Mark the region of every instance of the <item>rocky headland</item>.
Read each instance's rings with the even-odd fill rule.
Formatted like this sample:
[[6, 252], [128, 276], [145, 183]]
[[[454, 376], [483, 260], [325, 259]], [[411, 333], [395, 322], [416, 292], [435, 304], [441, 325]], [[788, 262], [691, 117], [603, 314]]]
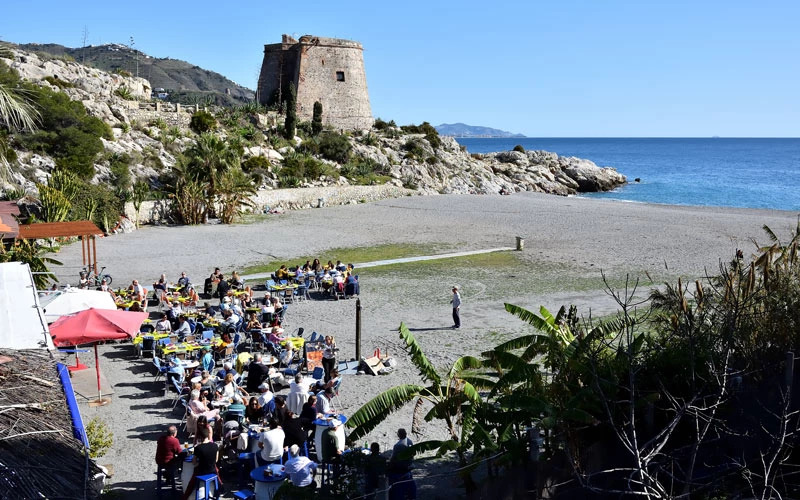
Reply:
[[[346, 134], [354, 158], [370, 165], [382, 175], [371, 177], [369, 183], [394, 186], [398, 189], [378, 189], [385, 196], [416, 194], [505, 194], [526, 191], [564, 195], [613, 189], [625, 183], [627, 179], [613, 168], [599, 167], [589, 160], [562, 156], [546, 151], [509, 151], [485, 154], [471, 154], [452, 138], [410, 133], [392, 124], [383, 128]], [[0, 60], [18, 73], [22, 79], [66, 94], [111, 127], [113, 138], [102, 138], [104, 151], [95, 158], [93, 184], [103, 184], [113, 181], [112, 162], [121, 157], [128, 159], [131, 183], [143, 179], [156, 189], [185, 151], [195, 145], [198, 135], [189, 128], [190, 113], [199, 108], [184, 109], [151, 103], [151, 89], [148, 80], [110, 73], [73, 62], [11, 48], [1, 55]], [[304, 150], [302, 135], [281, 143], [278, 124], [283, 120], [273, 112], [221, 109], [213, 111], [220, 123], [230, 122], [234, 117], [254, 130], [246, 140], [234, 136], [233, 129], [219, 128], [214, 132], [224, 139], [234, 139], [242, 145], [240, 161], [255, 156], [264, 157], [267, 167], [255, 177], [258, 193], [283, 188], [280, 173], [288, 158], [298, 154], [309, 155], [328, 166], [327, 175], [299, 180], [292, 187], [316, 188], [333, 186], [342, 188], [365, 183], [348, 172], [344, 165]], [[37, 183], [46, 184], [57, 162], [40, 151], [27, 151], [12, 140], [9, 145], [17, 151], [8, 173], [0, 182], [0, 192], [21, 188], [31, 197], [37, 197]], [[287, 208], [301, 208], [309, 204], [288, 202], [283, 195], [279, 204]], [[357, 195], [361, 201], [365, 198], [362, 188]], [[340, 202], [349, 202], [345, 195]]]

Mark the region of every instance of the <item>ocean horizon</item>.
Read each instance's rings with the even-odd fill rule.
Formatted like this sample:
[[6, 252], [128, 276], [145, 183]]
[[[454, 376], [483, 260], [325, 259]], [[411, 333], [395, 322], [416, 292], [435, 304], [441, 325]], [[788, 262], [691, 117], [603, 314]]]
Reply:
[[779, 210], [800, 210], [800, 138], [748, 138], [711, 137], [707, 138], [455, 138], [471, 153], [484, 153], [509, 150], [520, 144], [527, 150], [546, 150], [565, 156], [571, 156], [588, 159], [602, 167], [614, 167], [628, 178], [628, 184], [610, 192], [581, 194], [585, 197], [660, 204], [774, 209]]

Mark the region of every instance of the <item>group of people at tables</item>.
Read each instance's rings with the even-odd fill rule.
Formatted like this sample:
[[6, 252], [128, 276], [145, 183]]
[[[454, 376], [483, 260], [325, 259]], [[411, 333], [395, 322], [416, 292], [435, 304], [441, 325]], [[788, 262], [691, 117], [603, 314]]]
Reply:
[[299, 284], [317, 282], [324, 291], [334, 296], [336, 291], [352, 296], [360, 294], [358, 276], [354, 274], [354, 264], [345, 264], [337, 260], [336, 265], [330, 260], [323, 266], [318, 258], [313, 261], [307, 260], [305, 263], [292, 268], [282, 265], [277, 269], [273, 275], [276, 281], [293, 281]]

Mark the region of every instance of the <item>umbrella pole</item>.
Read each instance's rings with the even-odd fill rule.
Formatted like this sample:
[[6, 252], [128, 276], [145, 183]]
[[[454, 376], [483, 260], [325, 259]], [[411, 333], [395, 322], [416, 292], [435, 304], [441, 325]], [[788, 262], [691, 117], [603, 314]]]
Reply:
[[102, 400], [101, 387], [100, 371], [99, 364], [98, 345], [96, 342], [94, 345], [95, 355], [95, 359], [97, 378], [98, 400]]

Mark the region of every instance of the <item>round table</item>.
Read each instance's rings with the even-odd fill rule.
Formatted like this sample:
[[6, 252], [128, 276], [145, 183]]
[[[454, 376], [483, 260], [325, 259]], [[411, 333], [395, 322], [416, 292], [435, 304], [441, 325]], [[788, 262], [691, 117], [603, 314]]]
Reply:
[[271, 366], [277, 364], [279, 360], [274, 356], [270, 355], [268, 356], [263, 356], [262, 359], [262, 363], [267, 366]]
[[[279, 464], [270, 464], [253, 469], [250, 474], [255, 483], [255, 496], [256, 500], [272, 500], [275, 493], [287, 476], [284, 467]], [[265, 476], [265, 472], [268, 468], [272, 470], [272, 476]]]
[[[328, 418], [319, 418], [313, 421], [313, 423], [316, 427], [315, 434], [315, 445], [317, 452], [317, 457], [320, 463], [323, 463], [322, 448], [322, 434], [325, 429], [331, 426], [331, 422]], [[340, 424], [336, 429], [335, 433], [337, 437], [339, 451], [344, 451], [345, 439], [344, 424], [348, 419], [343, 415], [339, 414], [337, 418]]]

